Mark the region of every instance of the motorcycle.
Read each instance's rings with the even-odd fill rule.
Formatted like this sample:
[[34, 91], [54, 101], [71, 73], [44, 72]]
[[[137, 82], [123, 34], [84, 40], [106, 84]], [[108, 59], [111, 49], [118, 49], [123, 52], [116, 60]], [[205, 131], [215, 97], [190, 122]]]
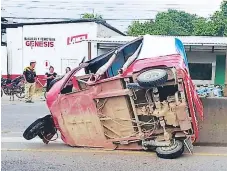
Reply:
[[7, 78], [2, 78], [1, 81], [1, 98], [3, 95], [4, 94], [13, 98], [14, 100], [14, 95], [16, 95], [19, 99], [20, 97], [20, 99], [25, 97], [25, 95], [24, 80], [23, 76], [20, 76], [12, 80]]

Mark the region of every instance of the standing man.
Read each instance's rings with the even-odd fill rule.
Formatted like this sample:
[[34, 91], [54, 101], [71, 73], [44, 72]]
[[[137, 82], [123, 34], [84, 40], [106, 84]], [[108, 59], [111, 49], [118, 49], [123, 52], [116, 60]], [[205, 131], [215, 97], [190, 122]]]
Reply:
[[25, 102], [28, 103], [33, 103], [32, 99], [35, 93], [35, 89], [36, 79], [37, 78], [35, 70], [36, 60], [35, 62], [34, 60], [30, 62], [30, 66], [26, 67], [25, 68], [23, 74], [25, 81]]

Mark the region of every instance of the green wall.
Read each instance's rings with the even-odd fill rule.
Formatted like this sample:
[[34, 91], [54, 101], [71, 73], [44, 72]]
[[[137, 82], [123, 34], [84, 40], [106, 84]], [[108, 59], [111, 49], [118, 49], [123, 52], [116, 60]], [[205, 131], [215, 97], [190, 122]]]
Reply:
[[215, 84], [224, 85], [225, 81], [225, 73], [226, 67], [225, 69], [226, 65], [226, 56], [224, 55], [217, 55], [216, 58], [216, 65], [215, 80]]

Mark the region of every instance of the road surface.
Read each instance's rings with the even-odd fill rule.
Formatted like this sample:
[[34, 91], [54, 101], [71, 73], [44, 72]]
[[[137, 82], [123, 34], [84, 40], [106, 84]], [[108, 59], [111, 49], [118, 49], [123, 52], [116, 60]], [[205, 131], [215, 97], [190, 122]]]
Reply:
[[39, 117], [48, 113], [48, 110], [45, 105], [45, 102], [39, 101], [33, 104], [27, 104], [18, 101], [10, 102], [6, 98], [2, 100], [2, 132], [1, 143], [2, 147], [1, 151], [2, 161], [1, 160], [2, 167], [2, 171], [63, 171], [61, 170], [70, 171], [95, 171], [93, 170], [102, 171], [157, 171], [155, 170], [164, 171], [186, 171], [190, 170], [199, 171], [227, 171], [227, 147], [195, 147], [194, 155], [191, 155], [186, 151], [184, 155], [179, 159], [169, 160], [160, 159], [156, 157], [155, 153], [149, 152], [127, 151], [114, 151], [98, 149], [76, 148], [69, 147], [63, 144], [60, 139], [47, 145], [43, 144], [40, 139], [34, 139], [30, 141], [23, 140], [22, 134], [25, 128], [33, 121]]

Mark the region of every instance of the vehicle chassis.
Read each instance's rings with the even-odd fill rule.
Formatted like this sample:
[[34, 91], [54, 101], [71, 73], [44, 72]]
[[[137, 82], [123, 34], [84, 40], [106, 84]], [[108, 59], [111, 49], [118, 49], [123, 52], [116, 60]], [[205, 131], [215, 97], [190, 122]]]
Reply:
[[[196, 117], [196, 113], [200, 113], [201, 119], [203, 116], [203, 107], [201, 102], [197, 95], [192, 81], [180, 55], [168, 55], [163, 59], [158, 57], [154, 59], [137, 60], [125, 70], [120, 70], [117, 76], [106, 78], [97, 77], [97, 75], [102, 75], [107, 71], [105, 67], [100, 69], [94, 74], [89, 74], [82, 76], [77, 76], [76, 78], [79, 88], [77, 91], [66, 94], [59, 93], [69, 80], [74, 77], [75, 73], [89, 65], [84, 63], [75, 69], [69, 74], [55, 84], [50, 90], [47, 95], [47, 104], [51, 112], [53, 123], [51, 131], [45, 130], [45, 135], [40, 136], [47, 144], [54, 135], [53, 128], [60, 131], [62, 140], [70, 146], [128, 150], [152, 150], [156, 151], [157, 155], [162, 158], [176, 158], [183, 154], [185, 144], [190, 153], [192, 153], [192, 144], [198, 137], [198, 127]], [[30, 139], [36, 135], [28, 137], [28, 128], [24, 134], [25, 139]], [[159, 77], [161, 73], [165, 74], [161, 77]], [[155, 76], [159, 78], [154, 81]], [[154, 80], [150, 83], [149, 79]]]

